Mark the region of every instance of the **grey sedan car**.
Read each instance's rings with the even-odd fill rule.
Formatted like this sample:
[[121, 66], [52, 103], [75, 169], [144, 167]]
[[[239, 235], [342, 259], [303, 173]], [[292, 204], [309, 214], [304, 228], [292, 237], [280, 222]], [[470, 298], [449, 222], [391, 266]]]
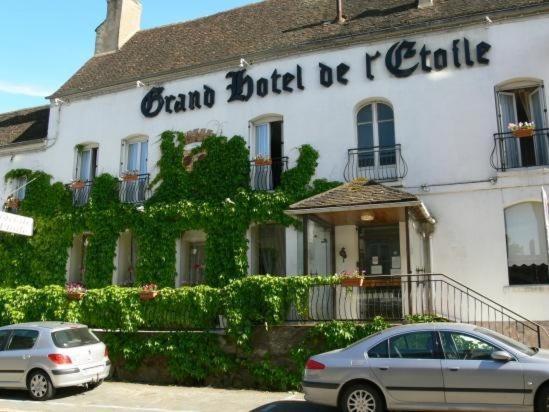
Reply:
[[86, 385], [93, 387], [99, 385], [110, 373], [110, 364], [106, 346], [84, 325], [55, 322], [37, 322], [6, 326], [0, 328], [0, 388], [13, 389], [27, 389], [34, 400], [47, 400], [53, 396], [56, 388], [73, 386]]
[[349, 347], [314, 356], [308, 360], [304, 375], [303, 386], [306, 401], [337, 407], [344, 411], [355, 412], [374, 412], [386, 410], [455, 410], [480, 411], [496, 410], [549, 412], [549, 351], [531, 348], [491, 330], [471, 325], [446, 323], [432, 323], [400, 326], [388, 329], [357, 342]]

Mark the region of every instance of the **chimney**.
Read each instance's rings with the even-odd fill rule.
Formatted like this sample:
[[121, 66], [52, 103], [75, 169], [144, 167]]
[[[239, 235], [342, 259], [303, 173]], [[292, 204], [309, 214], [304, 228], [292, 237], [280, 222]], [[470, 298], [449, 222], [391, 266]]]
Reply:
[[418, 3], [418, 8], [421, 9], [428, 8], [433, 6], [433, 1], [435, 0], [419, 0]]
[[344, 8], [343, 0], [336, 0], [337, 6], [337, 14], [336, 23], [344, 23], [346, 19], [345, 20], [343, 8]]
[[140, 30], [141, 15], [142, 9], [141, 0], [107, 0], [107, 18], [96, 28], [96, 36], [95, 55], [118, 51], [134, 34]]

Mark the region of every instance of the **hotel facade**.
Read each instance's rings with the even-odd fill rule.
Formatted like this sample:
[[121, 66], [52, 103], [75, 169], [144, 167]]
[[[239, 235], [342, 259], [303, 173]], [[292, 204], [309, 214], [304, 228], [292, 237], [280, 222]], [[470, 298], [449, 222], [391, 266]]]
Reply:
[[[42, 170], [61, 183], [85, 182], [72, 188], [74, 204], [86, 204], [94, 177], [106, 172], [121, 178], [121, 200], [139, 206], [150, 196], [149, 183], [158, 173], [156, 164], [160, 156], [159, 135], [168, 129], [187, 132], [189, 148], [196, 147], [207, 134], [244, 137], [250, 151], [252, 188], [269, 191], [276, 190], [283, 172], [295, 164], [301, 146], [308, 143], [320, 153], [316, 176], [345, 184], [290, 206], [287, 213], [305, 223], [303, 230], [275, 225], [252, 225], [248, 232], [249, 274], [327, 274], [358, 271], [370, 275], [442, 273], [531, 320], [549, 321], [548, 226], [544, 188], [549, 191], [549, 128], [544, 84], [549, 82], [549, 2], [543, 0], [483, 1], [467, 0], [395, 1], [327, 0], [268, 0], [193, 21], [140, 31], [141, 3], [137, 0], [108, 0], [108, 17], [97, 30], [96, 54], [50, 98], [50, 106], [0, 115], [0, 176], [14, 169]], [[175, 286], [200, 283], [203, 278], [206, 233], [198, 230], [182, 233], [177, 245]], [[122, 232], [117, 243], [113, 283], [122, 284], [130, 280], [139, 247], [131, 232]], [[67, 281], [80, 281], [87, 234], [75, 234], [73, 246], [67, 253]], [[26, 181], [14, 178], [0, 185], [0, 193], [5, 200]], [[509, 123], [534, 122], [534, 130], [519, 138], [509, 130]], [[127, 173], [138, 175], [134, 181], [123, 183]], [[24, 199], [24, 187], [14, 194]]]

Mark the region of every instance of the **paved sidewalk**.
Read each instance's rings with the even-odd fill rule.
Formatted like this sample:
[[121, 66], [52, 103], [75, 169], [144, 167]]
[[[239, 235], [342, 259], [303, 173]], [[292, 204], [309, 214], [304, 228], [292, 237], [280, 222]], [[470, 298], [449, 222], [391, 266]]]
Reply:
[[55, 398], [46, 402], [34, 402], [30, 400], [25, 392], [15, 391], [0, 391], [0, 411], [65, 411], [98, 412], [113, 411], [146, 412], [237, 412], [243, 411], [266, 412], [334, 412], [332, 408], [323, 408], [305, 403], [301, 393], [280, 393], [238, 390], [228, 390], [208, 388], [196, 388], [146, 385], [114, 382], [106, 382], [95, 390], [87, 391], [79, 388], [59, 390]]

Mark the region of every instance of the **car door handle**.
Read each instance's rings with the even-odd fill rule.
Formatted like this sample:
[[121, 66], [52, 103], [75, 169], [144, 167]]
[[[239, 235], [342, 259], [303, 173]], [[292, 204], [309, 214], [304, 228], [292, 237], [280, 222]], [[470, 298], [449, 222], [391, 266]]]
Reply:
[[381, 366], [383, 367], [379, 367], [379, 370], [385, 371], [389, 370], [389, 367], [387, 366]]
[[458, 367], [450, 367], [449, 370], [451, 371], [455, 371], [453, 372], [459, 371], [460, 368]]
[[29, 359], [30, 357], [30, 355], [24, 355], [23, 354], [22, 359]]

